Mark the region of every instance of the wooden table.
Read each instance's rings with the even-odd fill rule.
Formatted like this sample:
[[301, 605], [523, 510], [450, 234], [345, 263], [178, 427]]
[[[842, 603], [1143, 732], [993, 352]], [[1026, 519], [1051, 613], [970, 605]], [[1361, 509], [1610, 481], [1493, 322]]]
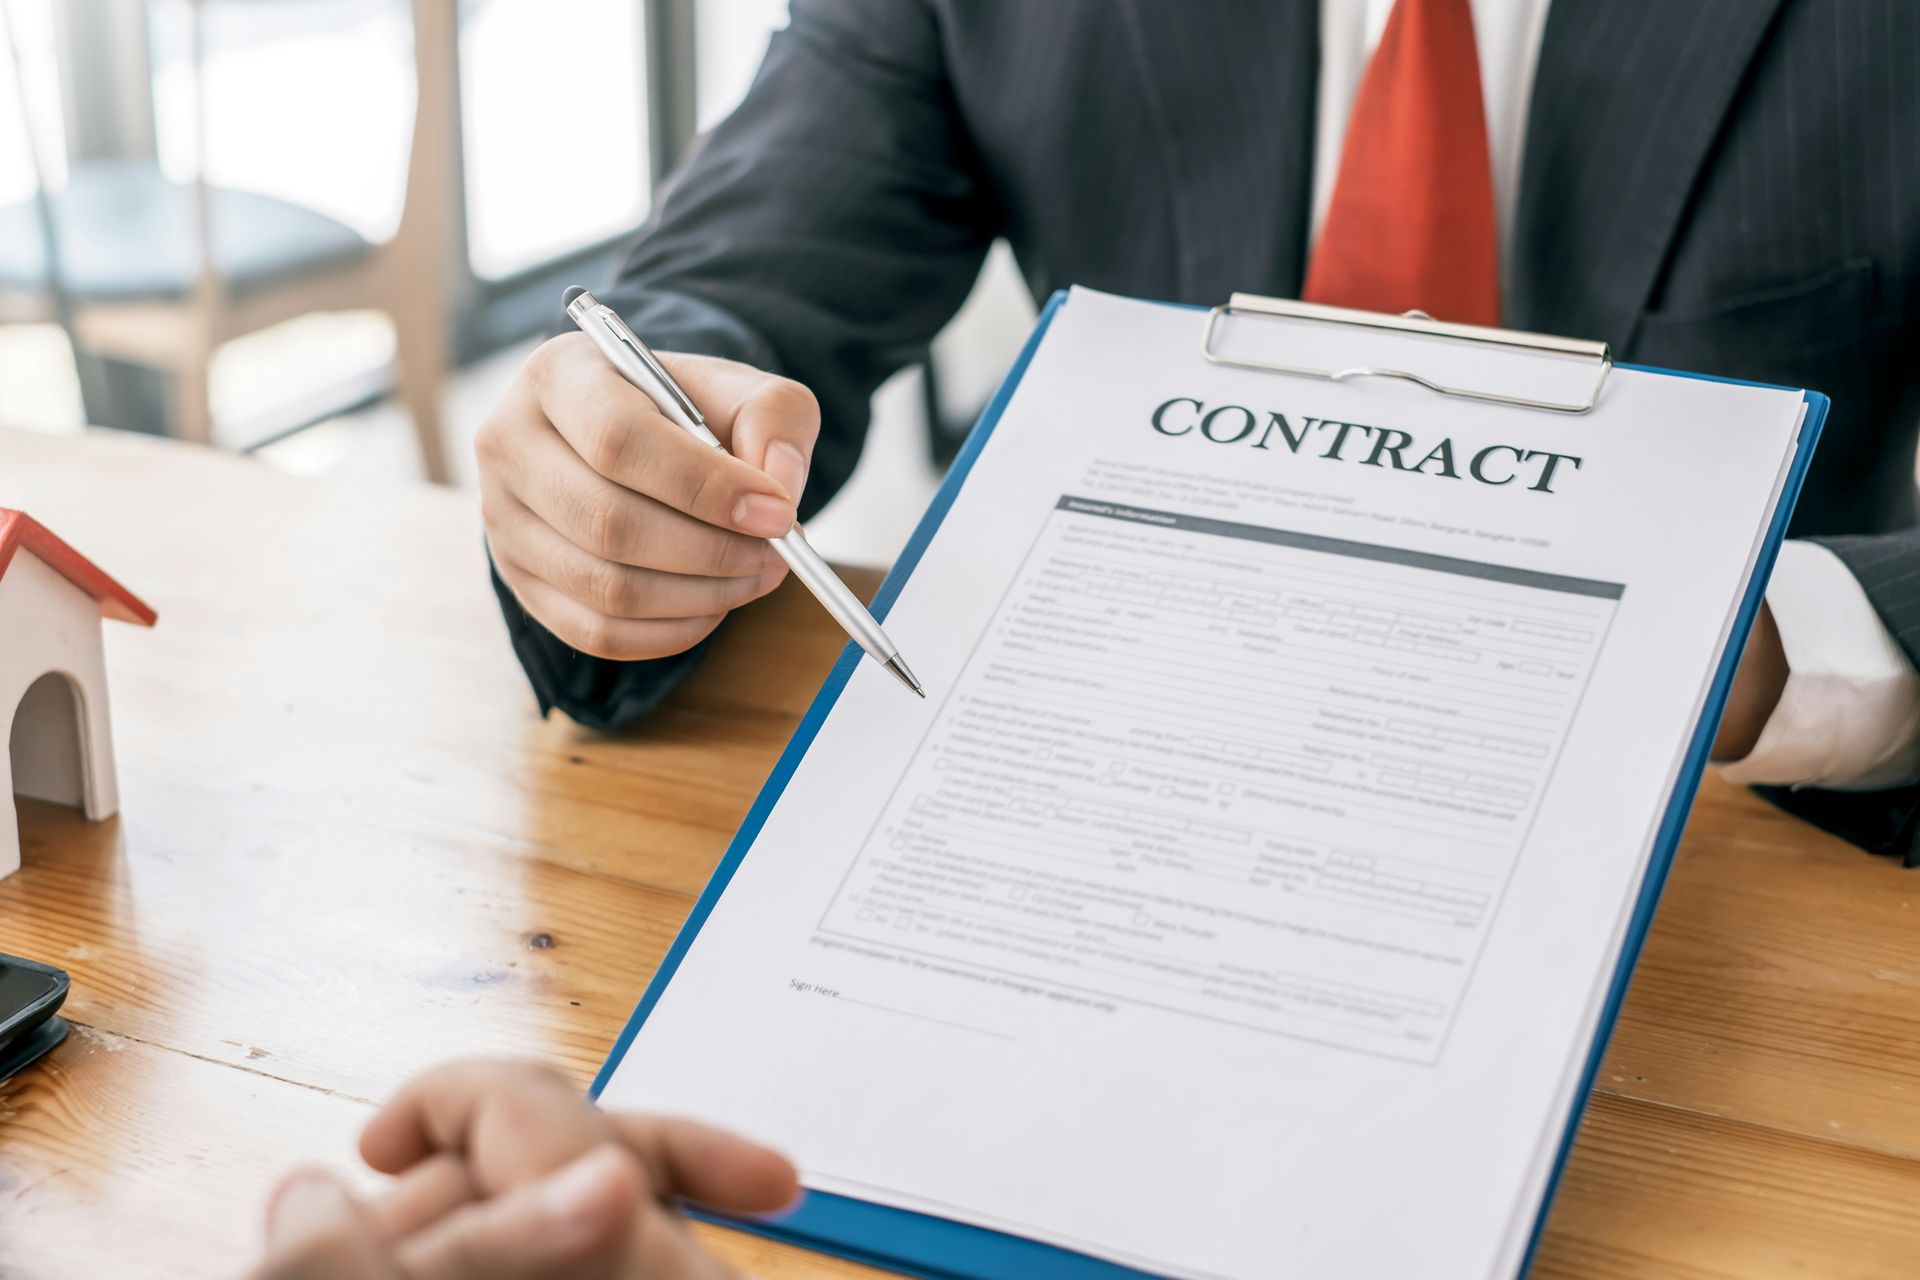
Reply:
[[[472, 499], [445, 491], [290, 478], [248, 461], [132, 438], [55, 439], [0, 432], [0, 506], [24, 506], [158, 607], [158, 629], [108, 631], [124, 811], [99, 827], [50, 806], [24, 805], [25, 869], [0, 885], [0, 948], [68, 968], [75, 1034], [51, 1059], [0, 1087], [0, 1276], [231, 1274], [255, 1255], [259, 1208], [274, 1176], [298, 1160], [350, 1165], [352, 1139], [374, 1103], [428, 1064], [468, 1054], [547, 1054], [585, 1082], [595, 1070], [842, 642], [806, 598], [787, 588], [742, 615], [696, 679], [640, 731], [608, 738], [537, 716], [488, 592]], [[1533, 1272], [1540, 1277], [1913, 1277], [1920, 1269], [1920, 875], [1868, 857], [1711, 778], [1698, 805]], [[716, 1229], [714, 1246], [766, 1280], [878, 1273]]]

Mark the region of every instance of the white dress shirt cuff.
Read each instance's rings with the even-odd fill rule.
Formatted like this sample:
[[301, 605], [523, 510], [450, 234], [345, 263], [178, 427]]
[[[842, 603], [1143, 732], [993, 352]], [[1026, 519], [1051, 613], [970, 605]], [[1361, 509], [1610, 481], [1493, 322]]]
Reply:
[[1777, 627], [1790, 672], [1778, 704], [1748, 757], [1721, 766], [1725, 778], [1742, 785], [1788, 785], [1867, 790], [1896, 786], [1920, 778], [1920, 675], [1880, 620], [1859, 582], [1832, 551], [1813, 543], [1792, 540], [1783, 545], [1767, 591], [1767, 601]]

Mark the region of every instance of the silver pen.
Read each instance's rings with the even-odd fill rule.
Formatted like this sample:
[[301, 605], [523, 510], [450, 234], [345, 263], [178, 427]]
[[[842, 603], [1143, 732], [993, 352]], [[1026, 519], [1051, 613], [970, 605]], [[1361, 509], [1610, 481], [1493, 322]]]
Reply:
[[[654, 355], [614, 310], [598, 302], [588, 290], [574, 285], [564, 295], [566, 312], [624, 378], [645, 394], [670, 421], [712, 448], [725, 448], [706, 425], [698, 407]], [[870, 613], [806, 540], [797, 522], [786, 535], [768, 540], [796, 576], [865, 652], [922, 698], [927, 695], [893, 643]]]

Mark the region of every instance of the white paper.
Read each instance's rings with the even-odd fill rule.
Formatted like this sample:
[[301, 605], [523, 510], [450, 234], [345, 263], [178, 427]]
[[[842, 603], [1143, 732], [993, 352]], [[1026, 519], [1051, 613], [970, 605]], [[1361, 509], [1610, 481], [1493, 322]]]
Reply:
[[[1525, 1245], [1656, 827], [1790, 456], [1802, 406], [1798, 394], [1615, 370], [1595, 411], [1575, 418], [1442, 398], [1407, 383], [1314, 381], [1206, 364], [1197, 313], [1074, 291], [885, 623], [930, 692], [923, 704], [868, 662], [855, 673], [602, 1097], [607, 1104], [692, 1114], [760, 1136], [794, 1154], [809, 1186], [997, 1228], [1164, 1274], [1193, 1277], [1482, 1277], [1511, 1274]], [[1531, 357], [1462, 347], [1453, 357], [1460, 382], [1494, 384]], [[1385, 362], [1364, 333], [1354, 335], [1351, 363]]]

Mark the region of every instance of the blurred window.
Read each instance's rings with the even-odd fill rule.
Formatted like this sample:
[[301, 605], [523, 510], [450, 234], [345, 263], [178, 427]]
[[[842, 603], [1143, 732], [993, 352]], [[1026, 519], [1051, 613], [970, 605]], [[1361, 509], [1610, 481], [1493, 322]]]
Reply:
[[649, 210], [648, 98], [642, 5], [632, 0], [468, 0], [462, 6], [461, 59], [469, 255], [476, 274], [496, 280], [637, 227]]
[[[268, 194], [329, 214], [375, 240], [388, 238], [397, 224], [404, 187], [414, 92], [410, 13], [405, 0], [279, 0], [271, 4], [212, 0], [204, 6], [204, 100], [206, 111], [206, 176], [210, 183]], [[198, 169], [189, 5], [184, 0], [152, 0], [148, 6], [156, 149], [162, 170], [175, 181], [192, 181]]]
[[[646, 0], [459, 0], [465, 222], [470, 268], [481, 281], [510, 277], [617, 237], [643, 223], [651, 205]], [[329, 214], [377, 241], [393, 234], [404, 197], [414, 95], [411, 0], [204, 0], [205, 174], [215, 184], [266, 193]], [[750, 84], [771, 33], [787, 21], [787, 0], [692, 0], [697, 128], [708, 129], [735, 106]], [[146, 0], [154, 149], [165, 173], [184, 182], [200, 171], [189, 0]], [[8, 0], [41, 152], [55, 187], [63, 181], [67, 154], [56, 13], [65, 0]], [[0, 202], [26, 199], [34, 185], [25, 135], [18, 125], [11, 59], [0, 64]]]
[[65, 179], [67, 151], [58, 70], [55, 6], [64, 0], [10, 0], [5, 13], [16, 49], [14, 57], [0, 56], [0, 204], [18, 203], [31, 198], [35, 184], [32, 156], [28, 148], [28, 135], [20, 118], [20, 89], [15, 80], [16, 59], [26, 78], [25, 87], [34, 135], [49, 182], [57, 188]]
[[697, 131], [706, 132], [732, 111], [748, 89], [774, 31], [786, 25], [789, 0], [700, 0], [695, 9], [696, 91]]
[[[460, 46], [464, 190], [470, 264], [481, 279], [500, 279], [631, 229], [644, 220], [648, 207], [647, 105], [642, 6], [630, 0], [462, 0]], [[377, 240], [392, 235], [404, 196], [415, 81], [409, 0], [207, 0], [205, 17], [208, 177], [215, 183], [272, 194], [330, 214]], [[156, 139], [161, 165], [171, 177], [189, 179], [197, 166], [188, 0], [150, 0]]]

